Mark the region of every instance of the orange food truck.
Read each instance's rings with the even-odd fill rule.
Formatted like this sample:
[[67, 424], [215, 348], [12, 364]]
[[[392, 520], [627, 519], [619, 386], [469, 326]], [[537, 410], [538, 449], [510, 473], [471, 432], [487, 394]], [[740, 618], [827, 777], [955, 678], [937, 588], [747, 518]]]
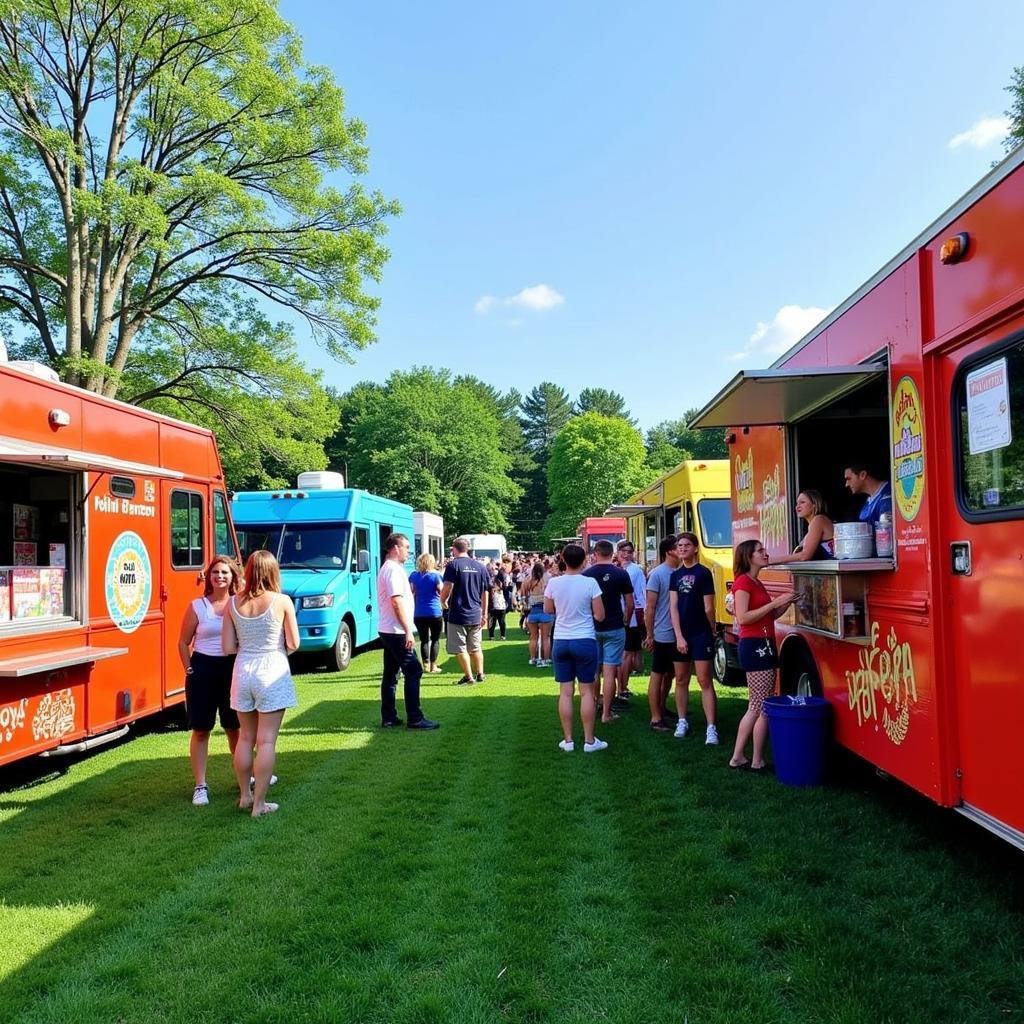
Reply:
[[[1024, 848], [1024, 787], [1020, 786], [1019, 752], [1024, 744], [1024, 693], [1015, 638], [1024, 623], [1024, 149], [1018, 149], [767, 370], [741, 372], [695, 417], [692, 427], [725, 427], [731, 462], [733, 543], [758, 537], [781, 564], [761, 573], [770, 591], [796, 590], [801, 597], [779, 622], [781, 688], [823, 695], [831, 702], [835, 735], [842, 745], [944, 806], [953, 807], [1016, 845]], [[855, 533], [861, 506], [844, 484], [844, 470], [854, 465], [875, 466], [873, 474], [891, 489], [891, 522], [881, 524], [877, 549], [844, 543], [838, 553], [851, 557], [785, 562], [800, 536], [793, 506], [799, 491], [813, 487], [824, 495], [839, 536]]]
[[215, 551], [238, 557], [221, 466], [212, 432], [39, 376], [42, 366], [0, 362], [0, 613], [0, 765], [31, 754], [79, 751], [125, 734], [129, 722], [184, 702], [184, 675], [176, 648], [186, 604], [203, 593], [203, 569]]

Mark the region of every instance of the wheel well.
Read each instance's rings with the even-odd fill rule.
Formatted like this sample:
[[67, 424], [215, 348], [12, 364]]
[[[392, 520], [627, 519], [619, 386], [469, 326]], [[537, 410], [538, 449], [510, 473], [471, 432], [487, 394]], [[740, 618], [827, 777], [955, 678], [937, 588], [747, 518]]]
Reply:
[[[342, 618], [341, 622], [348, 625], [353, 649], [355, 648], [356, 642], [356, 628], [354, 619], [351, 613], [346, 613]], [[339, 625], [339, 632], [340, 630], [340, 623]]]
[[810, 692], [812, 696], [823, 697], [821, 676], [812, 653], [805, 640], [799, 636], [790, 636], [783, 642], [780, 652], [780, 687], [783, 695], [796, 693], [801, 676], [807, 674], [810, 678]]

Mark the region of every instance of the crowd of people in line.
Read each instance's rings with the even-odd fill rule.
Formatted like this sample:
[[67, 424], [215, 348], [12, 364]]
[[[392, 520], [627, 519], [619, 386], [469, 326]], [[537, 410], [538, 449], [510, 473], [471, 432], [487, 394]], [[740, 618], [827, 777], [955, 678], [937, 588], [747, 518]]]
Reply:
[[[557, 686], [562, 752], [574, 752], [574, 700], [578, 686], [585, 753], [609, 747], [595, 732], [598, 714], [605, 725], [631, 706], [630, 677], [643, 674], [644, 651], [652, 655], [647, 691], [651, 730], [684, 739], [689, 733], [690, 677], [697, 677], [707, 745], [718, 745], [717, 702], [712, 670], [717, 630], [713, 575], [699, 561], [699, 538], [689, 532], [666, 537], [659, 545], [658, 564], [647, 573], [636, 563], [633, 542], [599, 540], [589, 556], [579, 544], [569, 543], [558, 556], [525, 554], [481, 561], [471, 556], [467, 539], [457, 537], [441, 567], [430, 553], [418, 556], [414, 573], [405, 573], [411, 543], [401, 532], [387, 536], [377, 582], [379, 629], [382, 650], [381, 727], [428, 731], [440, 728], [420, 707], [422, 673], [438, 674], [441, 636], [462, 674], [453, 684], [467, 686], [485, 681], [483, 637], [507, 639], [509, 614], [517, 611], [529, 639], [529, 666], [552, 669]], [[210, 803], [206, 775], [210, 736], [219, 715], [233, 758], [240, 806], [257, 818], [279, 808], [266, 797], [275, 777], [276, 741], [285, 711], [298, 703], [287, 656], [300, 646], [294, 603], [282, 593], [279, 566], [271, 552], [257, 551], [248, 557], [243, 576], [231, 559], [218, 555], [206, 569], [204, 595], [190, 603], [182, 624], [178, 646], [185, 674], [195, 806]], [[767, 727], [763, 701], [774, 691], [778, 661], [774, 622], [799, 596], [791, 591], [772, 597], [758, 576], [773, 560], [760, 540], [746, 540], [735, 546], [732, 609], [738, 633], [738, 658], [746, 676], [749, 704], [739, 723], [729, 767], [758, 773], [769, 769], [764, 756]], [[818, 490], [801, 490], [794, 509], [807, 531], [793, 553], [774, 559], [779, 562], [834, 557], [834, 527]], [[846, 487], [867, 499], [860, 518], [871, 521], [891, 508], [888, 486], [860, 466], [846, 469]], [[405, 721], [397, 713], [397, 684], [402, 675]]]

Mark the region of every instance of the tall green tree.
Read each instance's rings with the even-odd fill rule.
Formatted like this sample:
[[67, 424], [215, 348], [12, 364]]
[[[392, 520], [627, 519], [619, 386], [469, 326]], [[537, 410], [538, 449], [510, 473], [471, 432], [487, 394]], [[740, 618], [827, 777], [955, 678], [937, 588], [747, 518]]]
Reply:
[[614, 391], [600, 387], [589, 387], [581, 390], [575, 406], [576, 413], [581, 415], [587, 412], [595, 412], [605, 416], [614, 417], [621, 417], [635, 427], [636, 423], [625, 406], [625, 400], [622, 395]]
[[[119, 395], [134, 352], [146, 350], [138, 374], [156, 370], [160, 348], [196, 349], [214, 357], [168, 363], [176, 390], [191, 379], [197, 392], [248, 369], [235, 363], [243, 333], [269, 351], [281, 339], [276, 325], [254, 312], [254, 302], [285, 311], [336, 357], [372, 341], [377, 300], [364, 291], [365, 281], [377, 279], [388, 254], [380, 243], [386, 219], [399, 211], [396, 204], [358, 184], [368, 161], [363, 123], [344, 117], [342, 92], [328, 70], [305, 63], [299, 40], [269, 0], [20, 0], [0, 6], [0, 312], [22, 332], [24, 350], [42, 356], [67, 380], [108, 396]], [[169, 397], [153, 383], [147, 401]]]
[[1010, 84], [1004, 88], [1011, 98], [1010, 108], [1005, 112], [1010, 119], [1010, 128], [1006, 137], [1003, 141], [1004, 148], [1008, 152], [1024, 142], [1024, 66], [1015, 66], [1012, 72]]
[[592, 412], [573, 418], [559, 433], [553, 444], [547, 468], [551, 509], [544, 527], [545, 540], [574, 533], [581, 520], [588, 516], [601, 515], [610, 504], [623, 500], [646, 484], [652, 477], [645, 464], [646, 450], [640, 433], [620, 417], [608, 417]]
[[527, 447], [535, 466], [525, 475], [523, 495], [515, 511], [516, 523], [522, 546], [528, 549], [539, 549], [543, 544], [543, 525], [549, 514], [547, 462], [553, 442], [558, 433], [574, 415], [574, 408], [568, 393], [558, 385], [545, 381], [533, 388], [521, 401], [519, 415]]
[[681, 419], [664, 421], [647, 430], [646, 441], [649, 466], [659, 473], [665, 472], [686, 459], [720, 459], [729, 458], [723, 432], [717, 429], [705, 430], [690, 429], [687, 424], [700, 411], [695, 408], [686, 411]]
[[502, 446], [502, 423], [492, 404], [481, 395], [478, 381], [454, 381], [449, 371], [417, 367], [410, 371], [395, 371], [384, 384], [361, 382], [339, 399], [340, 429], [327, 445], [332, 469], [347, 469], [351, 484], [444, 516], [446, 533], [477, 532], [509, 532], [508, 512], [521, 492], [508, 473], [513, 462]]

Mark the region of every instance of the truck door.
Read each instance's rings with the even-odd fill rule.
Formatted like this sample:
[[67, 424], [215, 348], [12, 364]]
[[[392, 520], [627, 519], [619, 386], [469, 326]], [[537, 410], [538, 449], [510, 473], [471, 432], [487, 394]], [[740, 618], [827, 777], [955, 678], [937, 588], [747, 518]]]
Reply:
[[369, 526], [362, 524], [354, 524], [352, 552], [350, 567], [350, 590], [349, 604], [356, 626], [355, 644], [362, 645], [376, 638], [376, 624], [373, 612], [375, 597], [375, 575], [373, 568]]
[[194, 483], [162, 481], [161, 513], [164, 519], [161, 530], [163, 541], [160, 601], [164, 617], [164, 653], [165, 671], [163, 689], [165, 698], [180, 695], [184, 689], [184, 675], [177, 648], [182, 620], [188, 603], [203, 594], [204, 586], [203, 572], [209, 559], [209, 529], [208, 512], [209, 490], [206, 486]]
[[943, 402], [935, 407], [953, 412], [946, 436], [952, 445], [952, 472], [943, 483], [942, 507], [946, 518], [943, 542], [934, 552], [948, 593], [947, 609], [953, 663], [944, 670], [957, 693], [956, 713], [963, 801], [969, 814], [974, 810], [1024, 834], [1024, 790], [1014, 782], [1019, 778], [1019, 751], [1024, 728], [1024, 682], [1020, 670], [1019, 638], [1024, 595], [1024, 331], [1002, 341], [981, 341], [943, 358], [939, 386]]

